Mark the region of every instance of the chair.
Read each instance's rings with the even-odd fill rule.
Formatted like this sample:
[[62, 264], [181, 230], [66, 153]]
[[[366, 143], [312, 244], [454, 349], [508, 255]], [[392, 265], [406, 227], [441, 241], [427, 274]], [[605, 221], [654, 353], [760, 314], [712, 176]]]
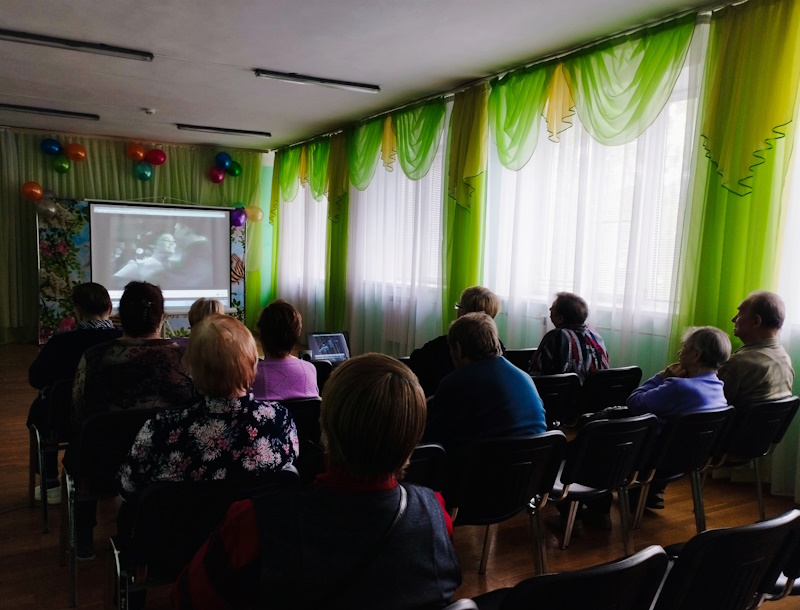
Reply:
[[[633, 520], [633, 529], [638, 529], [645, 507], [648, 492], [655, 475], [661, 481], [675, 481], [688, 474], [703, 472], [709, 465], [734, 416], [734, 407], [725, 407], [716, 409], [682, 413], [671, 419], [660, 432], [655, 448], [645, 469], [641, 471], [637, 484], [640, 488], [640, 494]], [[693, 477], [692, 491], [697, 533], [701, 533], [701, 516], [703, 512], [703, 504], [702, 491], [699, 486], [695, 486]]]
[[779, 559], [774, 571], [780, 570], [780, 574], [770, 590], [764, 590], [763, 600], [767, 601], [774, 601], [782, 599], [788, 595], [800, 595], [800, 522], [797, 527], [793, 528], [786, 540], [784, 548], [785, 556]]
[[556, 375], [536, 376], [532, 378], [544, 406], [548, 429], [557, 429], [561, 422], [565, 421], [565, 417], [574, 412], [574, 405], [581, 387], [580, 379], [576, 373], [565, 373]]
[[304, 482], [310, 482], [319, 473], [323, 471], [323, 450], [321, 444], [320, 412], [321, 398], [282, 400], [282, 405], [290, 412], [296, 424], [300, 445], [300, 454], [296, 465]]
[[223, 520], [231, 503], [258, 495], [280, 492], [299, 485], [299, 474], [292, 466], [281, 471], [256, 477], [246, 481], [228, 480], [193, 482], [158, 482], [148, 485], [143, 491], [135, 508], [134, 524], [129, 536], [110, 540], [107, 563], [114, 586], [107, 591], [106, 600], [116, 595], [116, 608], [127, 608], [129, 593], [173, 582], [212, 532]]
[[[746, 526], [704, 531], [679, 547], [656, 603], [655, 610], [704, 610], [711, 608], [722, 610], [747, 610], [756, 606], [765, 592], [770, 590], [780, 570], [779, 565], [786, 554], [785, 540], [800, 522], [800, 511], [792, 510], [784, 515], [770, 520]], [[674, 547], [668, 547], [668, 555]]]
[[419, 444], [413, 451], [406, 469], [404, 481], [427, 487], [436, 491], [442, 491], [445, 482], [447, 455], [445, 450], [439, 443]]
[[567, 549], [579, 506], [582, 502], [598, 498], [608, 493], [618, 490], [623, 541], [626, 555], [632, 554], [629, 536], [629, 509], [627, 489], [637, 478], [638, 470], [646, 461], [649, 456], [648, 450], [657, 431], [658, 421], [655, 415], [649, 414], [635, 417], [592, 421], [579, 430], [575, 440], [570, 443], [565, 461], [562, 465], [558, 478], [551, 491], [551, 497], [554, 502], [569, 502], [569, 513], [561, 549]]
[[528, 373], [530, 361], [537, 350], [537, 348], [522, 348], [520, 349], [507, 349], [503, 355], [504, 355], [506, 359], [517, 367]]
[[315, 367], [317, 375], [317, 381], [318, 389], [321, 395], [324, 386], [331, 374], [333, 369], [333, 365], [330, 361], [324, 360], [312, 360], [311, 363]]
[[652, 545], [629, 557], [612, 562], [583, 569], [555, 574], [538, 575], [520, 582], [512, 588], [499, 589], [474, 598], [480, 610], [527, 610], [540, 607], [575, 609], [582, 608], [624, 610], [649, 610], [652, 603], [666, 574], [669, 561], [663, 547]]
[[499, 524], [525, 510], [529, 512], [532, 534], [535, 569], [537, 573], [546, 573], [547, 561], [540, 511], [545, 505], [566, 448], [566, 438], [561, 431], [551, 431], [540, 435], [494, 438], [479, 441], [466, 448], [454, 462], [453, 471], [452, 493], [445, 493], [455, 525], [487, 525], [479, 574], [485, 574], [491, 542], [491, 536]]
[[77, 606], [77, 572], [75, 506], [76, 502], [117, 495], [118, 490], [117, 473], [144, 422], [156, 414], [159, 409], [131, 409], [99, 413], [89, 416], [83, 423], [77, 445], [71, 459], [65, 463], [62, 473], [62, 491], [60, 541], [60, 566], [67, 560], [69, 577], [69, 607]]
[[[765, 512], [759, 464], [759, 458], [769, 455], [781, 440], [798, 410], [800, 398], [794, 396], [785, 398], [738, 407], [728, 435], [723, 440], [714, 460], [712, 468], [724, 466], [735, 466], [752, 463], [755, 471], [757, 494], [761, 521], [765, 519]], [[704, 514], [703, 519], [703, 526], [705, 526]], [[697, 484], [701, 485], [698, 478]]]
[[35, 481], [37, 467], [40, 474], [40, 490], [43, 533], [49, 532], [49, 524], [46, 482], [46, 462], [48, 454], [56, 454], [67, 447], [69, 438], [72, 392], [72, 379], [58, 380], [48, 389], [44, 409], [44, 424], [41, 429], [32, 423], [29, 428], [30, 440], [29, 465], [29, 506], [33, 507], [35, 503]]
[[607, 407], [625, 405], [628, 397], [641, 381], [642, 371], [638, 366], [629, 366], [601, 370], [586, 376], [575, 406], [575, 410], [565, 422], [571, 424], [581, 415], [585, 413], [593, 413]]

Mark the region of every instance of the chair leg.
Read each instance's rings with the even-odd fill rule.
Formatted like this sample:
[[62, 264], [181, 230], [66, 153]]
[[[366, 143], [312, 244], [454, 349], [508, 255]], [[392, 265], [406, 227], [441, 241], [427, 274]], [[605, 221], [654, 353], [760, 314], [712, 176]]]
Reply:
[[74, 482], [71, 477], [66, 477], [67, 499], [68, 512], [67, 517], [67, 548], [68, 562], [69, 584], [69, 608], [77, 607], [77, 561], [76, 538], [75, 509], [75, 495]]
[[49, 533], [49, 521], [47, 495], [47, 482], [45, 449], [41, 441], [41, 438], [37, 431], [38, 458], [40, 477], [40, 486], [41, 512], [43, 528], [43, 533]]
[[36, 465], [38, 458], [38, 452], [34, 428], [30, 428], [29, 433], [29, 507], [33, 508], [35, 505], [35, 489]]
[[541, 513], [532, 500], [529, 509], [529, 514], [532, 539], [532, 547], [534, 559], [534, 566], [536, 575], [544, 574], [548, 573], [548, 565], [547, 560], [546, 545], [542, 520]]
[[647, 497], [652, 483], [646, 483], [640, 487], [640, 492], [635, 513], [633, 518], [632, 529], [636, 530], [640, 528], [641, 522], [646, 505]]
[[621, 528], [623, 540], [624, 552], [627, 557], [633, 554], [633, 552], [630, 537], [630, 512], [628, 491], [626, 487], [618, 487], [618, 500], [621, 524]]
[[567, 549], [571, 538], [572, 532], [577, 515], [578, 508], [580, 503], [577, 501], [572, 501], [570, 504], [569, 513], [562, 543], [562, 551]]
[[695, 471], [691, 473], [691, 483], [694, 509], [696, 526], [696, 531], [698, 534], [706, 530], [706, 526], [702, 485], [702, 481], [699, 472]]
[[488, 557], [491, 545], [491, 541], [499, 525], [495, 523], [487, 526], [486, 528], [482, 556], [478, 574], [483, 575], [485, 574], [488, 561]]
[[753, 460], [753, 464], [755, 472], [756, 485], [757, 489], [757, 495], [759, 508], [760, 520], [763, 521], [766, 519], [765, 514], [765, 509], [763, 496], [762, 481], [760, 470], [760, 466], [759, 459], [757, 458]]
[[107, 550], [107, 572], [105, 584], [104, 605], [104, 610], [121, 610], [128, 607], [127, 598], [127, 574], [123, 574], [121, 567], [120, 552], [116, 547], [113, 538], [110, 538]]

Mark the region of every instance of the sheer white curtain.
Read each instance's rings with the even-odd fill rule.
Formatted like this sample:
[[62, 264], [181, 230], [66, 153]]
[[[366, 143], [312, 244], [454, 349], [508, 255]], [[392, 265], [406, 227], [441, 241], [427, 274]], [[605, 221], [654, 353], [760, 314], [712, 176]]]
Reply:
[[672, 286], [695, 130], [695, 119], [707, 27], [699, 25], [686, 66], [664, 110], [643, 135], [629, 144], [611, 147], [599, 144], [586, 133], [575, 114], [573, 127], [560, 134], [560, 143], [549, 142], [543, 121], [536, 151], [526, 166], [516, 173], [501, 166], [493, 140], [490, 144], [489, 195], [484, 283], [503, 298], [503, 310], [496, 320], [506, 347], [536, 347], [546, 331], [552, 328], [547, 311], [557, 291], [568, 291], [582, 295], [590, 305], [589, 324], [604, 337], [613, 366], [638, 364], [648, 376], [664, 366], [669, 336], [669, 314], [674, 298]]
[[379, 163], [370, 185], [363, 192], [350, 188], [346, 323], [350, 336], [351, 350], [356, 354], [375, 351], [397, 356], [405, 355], [441, 333], [441, 242], [445, 147], [447, 136], [445, 127], [435, 160], [427, 175], [418, 181], [407, 179], [396, 161], [392, 172]]
[[295, 199], [289, 202], [280, 200], [278, 245], [277, 296], [293, 304], [302, 314], [304, 332], [335, 330], [324, 328], [325, 320], [324, 310], [325, 296], [327, 206], [326, 196], [320, 201], [314, 200], [309, 189], [302, 184]]

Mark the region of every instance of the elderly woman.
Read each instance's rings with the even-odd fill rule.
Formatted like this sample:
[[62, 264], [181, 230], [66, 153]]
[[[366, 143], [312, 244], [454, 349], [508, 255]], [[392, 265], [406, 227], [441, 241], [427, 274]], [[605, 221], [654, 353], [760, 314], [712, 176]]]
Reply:
[[173, 588], [173, 606], [180, 609], [263, 607], [321, 608], [328, 607], [371, 609], [441, 608], [447, 604], [461, 581], [460, 568], [450, 540], [452, 526], [439, 495], [426, 488], [397, 483], [425, 427], [425, 398], [417, 379], [405, 365], [386, 355], [368, 354], [347, 361], [337, 368], [324, 388], [320, 420], [328, 456], [327, 470], [310, 485], [291, 492], [234, 503], [221, 527], [199, 551]]
[[257, 399], [270, 400], [285, 400], [318, 397], [319, 392], [315, 367], [310, 363], [292, 356], [291, 351], [299, 340], [302, 332], [302, 318], [298, 310], [288, 302], [278, 299], [263, 309], [257, 323], [257, 327], [265, 358], [258, 365], [258, 371], [251, 390]]

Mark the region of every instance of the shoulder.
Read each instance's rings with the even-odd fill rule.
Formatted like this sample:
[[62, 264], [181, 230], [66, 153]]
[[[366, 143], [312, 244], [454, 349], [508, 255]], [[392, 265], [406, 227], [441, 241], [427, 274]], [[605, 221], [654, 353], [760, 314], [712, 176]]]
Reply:
[[439, 352], [446, 348], [449, 352], [449, 348], [446, 335], [442, 335], [426, 343], [420, 348], [417, 349], [412, 352], [411, 357], [428, 355], [434, 352]]

